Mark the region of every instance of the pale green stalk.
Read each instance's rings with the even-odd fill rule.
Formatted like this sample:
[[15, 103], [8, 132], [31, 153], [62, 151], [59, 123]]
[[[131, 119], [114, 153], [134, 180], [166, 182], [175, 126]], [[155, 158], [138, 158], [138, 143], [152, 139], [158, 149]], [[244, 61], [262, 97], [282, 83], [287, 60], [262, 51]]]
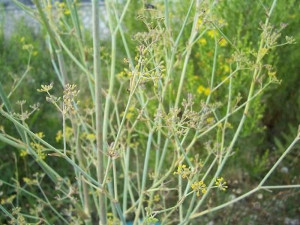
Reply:
[[[91, 213], [89, 197], [89, 188], [86, 183], [82, 181], [81, 176], [83, 175], [79, 174], [80, 178], [78, 181], [79, 186], [82, 186], [83, 202], [83, 206], [84, 212], [89, 216], [87, 217], [91, 218]], [[79, 164], [80, 167], [85, 168], [85, 162], [83, 153], [81, 148], [80, 137], [80, 125], [75, 124], [77, 125], [74, 128], [74, 135], [76, 138], [76, 156], [78, 160]]]
[[277, 161], [272, 167], [269, 171], [261, 181], [258, 186], [259, 188], [264, 185], [264, 184], [266, 181], [278, 166], [286, 156], [292, 149], [297, 142], [299, 141], [300, 137], [300, 133], [298, 133], [296, 138], [294, 140], [286, 150]]
[[[225, 136], [227, 124], [228, 118], [226, 118], [224, 122], [224, 124], [222, 130], [222, 136], [219, 157], [219, 165], [221, 165], [222, 159], [224, 148], [225, 140]], [[229, 82], [228, 93], [228, 97], [227, 110], [226, 115], [230, 113], [231, 103], [232, 87], [232, 78], [230, 78]]]
[[[127, 196], [129, 181], [129, 165], [130, 151], [130, 147], [127, 147], [125, 152], [124, 153], [125, 155], [123, 156], [124, 162], [124, 180], [123, 197], [123, 214], [124, 218], [126, 216], [125, 214], [127, 207]], [[130, 136], [129, 137], [130, 139]]]
[[143, 173], [142, 178], [141, 189], [139, 195], [139, 202], [138, 207], [136, 210], [135, 214], [134, 225], [138, 224], [141, 208], [142, 208], [143, 200], [145, 194], [146, 180], [148, 173], [148, 166], [150, 154], [152, 138], [153, 136], [153, 130], [150, 130], [149, 132], [147, 144], [146, 153], [144, 163]]
[[16, 221], [16, 220], [11, 213], [8, 212], [2, 205], [3, 204], [0, 204], [0, 208], [4, 214], [10, 218], [11, 220]]
[[[93, 31], [93, 56], [94, 68], [95, 90], [95, 101], [96, 123], [96, 132], [97, 154], [97, 179], [99, 184], [102, 184], [104, 176], [104, 162], [103, 143], [103, 139], [102, 132], [103, 128], [102, 107], [102, 98], [101, 93], [102, 83], [103, 79], [100, 70], [100, 44], [99, 11], [98, 0], [92, 0], [92, 9]], [[100, 210], [99, 215], [100, 219], [99, 221], [99, 225], [106, 225], [107, 223], [106, 197], [103, 193], [99, 192], [99, 204]]]
[[214, 38], [215, 40], [215, 47], [213, 61], [212, 71], [211, 75], [210, 84], [210, 92], [207, 98], [206, 103], [207, 105], [210, 101], [211, 95], [211, 90], [212, 90], [214, 85], [214, 81], [216, 69], [217, 60], [218, 50], [218, 43], [216, 37]]
[[186, 15], [183, 23], [181, 27], [180, 31], [172, 48], [171, 55], [172, 56], [168, 59], [166, 59], [167, 65], [167, 73], [164, 84], [164, 87], [162, 91], [162, 100], [164, 100], [165, 94], [169, 84], [170, 78], [171, 75], [174, 69], [173, 67], [175, 58], [175, 54], [176, 54], [180, 39], [181, 39], [183, 34], [184, 28], [185, 28], [189, 18], [191, 12], [193, 7], [194, 3], [195, 0], [191, 0], [190, 3], [188, 11]]
[[27, 67], [25, 71], [21, 77], [16, 84], [17, 85], [14, 85], [12, 89], [8, 95], [7, 94], [7, 98], [11, 98], [10, 97], [19, 86], [27, 75], [32, 68], [31, 69], [30, 62], [31, 54], [30, 52], [29, 59], [27, 65]]

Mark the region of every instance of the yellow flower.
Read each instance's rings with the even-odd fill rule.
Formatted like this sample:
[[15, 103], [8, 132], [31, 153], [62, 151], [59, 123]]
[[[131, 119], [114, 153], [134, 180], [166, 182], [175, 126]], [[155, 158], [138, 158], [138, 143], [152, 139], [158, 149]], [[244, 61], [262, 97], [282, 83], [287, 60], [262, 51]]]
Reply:
[[66, 6], [64, 2], [60, 3], [58, 3], [59, 8], [65, 8]]
[[25, 41], [25, 37], [21, 37], [20, 40], [21, 44], [22, 43]]
[[209, 88], [205, 88], [205, 87], [201, 85], [197, 88], [197, 92], [200, 94], [203, 94], [207, 96], [209, 95], [211, 91], [210, 90]]
[[228, 44], [226, 40], [223, 38], [219, 41], [220, 46], [224, 47]]
[[36, 151], [38, 156], [37, 160], [41, 160], [39, 159], [43, 160], [45, 159], [47, 155], [42, 151], [44, 151], [44, 147], [40, 144], [38, 143], [32, 142], [30, 143], [33, 149], [34, 148]]
[[214, 118], [213, 117], [208, 117], [206, 120], [208, 124], [209, 122], [209, 124], [214, 122]]
[[2, 206], [4, 204], [11, 204], [15, 198], [17, 196], [14, 194], [6, 198], [2, 199], [1, 198], [1, 202]]
[[223, 67], [224, 72], [226, 73], [230, 72], [230, 67], [226, 64], [224, 64]]
[[191, 185], [191, 187], [196, 193], [197, 197], [200, 197], [200, 193], [205, 194], [207, 191], [206, 186], [202, 180], [201, 181], [195, 182]]
[[190, 168], [186, 168], [188, 167], [184, 164], [180, 165], [182, 164], [178, 165], [177, 171], [176, 171], [172, 174], [177, 175], [175, 174], [180, 175], [181, 175], [181, 177], [185, 179], [186, 178], [188, 178], [189, 174], [190, 176], [191, 170]]
[[211, 36], [209, 37], [214, 38], [216, 36], [217, 32], [214, 30], [210, 30], [207, 32], [208, 36]]
[[219, 19], [218, 22], [220, 26], [227, 26], [228, 25], [226, 21], [223, 19]]
[[28, 155], [28, 154], [27, 150], [23, 149], [20, 151], [20, 157], [24, 157]]
[[40, 138], [43, 138], [45, 136], [43, 132], [39, 132], [35, 134]]
[[91, 133], [89, 133], [86, 135], [86, 139], [90, 141], [95, 141], [96, 139], [96, 138], [95, 134]]
[[159, 194], [157, 194], [155, 195], [153, 200], [155, 201], [153, 202], [159, 202], [160, 200], [160, 198]]
[[32, 50], [33, 48], [32, 44], [26, 44], [22, 46], [22, 49], [25, 50]]
[[202, 94], [204, 92], [205, 88], [204, 86], [200, 85], [197, 90], [198, 93]]
[[205, 38], [200, 38], [199, 40], [199, 44], [204, 46], [205, 44], [206, 46], [207, 42]]
[[210, 93], [210, 89], [208, 88], [206, 88], [204, 92], [204, 93], [207, 97]]
[[199, 28], [202, 24], [203, 26], [203, 20], [199, 18], [197, 22], [197, 23], [196, 27]]
[[215, 183], [218, 188], [223, 191], [224, 191], [229, 187], [225, 184], [227, 184], [227, 181], [226, 183], [223, 177], [219, 177], [221, 178], [217, 178]]
[[200, 25], [203, 23], [203, 20], [199, 18], [197, 22], [199, 26]]
[[37, 184], [37, 181], [35, 180], [33, 180], [27, 177], [23, 177], [23, 181], [28, 185], [33, 185]]
[[233, 125], [231, 123], [227, 122], [226, 123], [226, 127], [230, 129], [233, 129]]
[[276, 77], [276, 72], [275, 71], [273, 72], [269, 71], [268, 74], [268, 76], [272, 77]]
[[129, 120], [134, 116], [135, 107], [133, 106], [132, 105], [129, 109], [127, 114], [126, 115], [126, 119]]
[[56, 135], [56, 139], [55, 137], [56, 141], [57, 142], [58, 142], [62, 139], [63, 135], [61, 130], [59, 130]]
[[69, 9], [66, 9], [64, 12], [65, 15], [69, 15], [71, 13]]

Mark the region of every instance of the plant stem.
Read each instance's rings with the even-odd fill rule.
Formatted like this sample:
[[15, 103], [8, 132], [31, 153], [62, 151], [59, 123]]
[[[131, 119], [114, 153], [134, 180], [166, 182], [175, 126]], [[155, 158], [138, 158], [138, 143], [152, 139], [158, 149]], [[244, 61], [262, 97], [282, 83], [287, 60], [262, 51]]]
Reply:
[[[100, 43], [99, 20], [99, 8], [97, 0], [92, 0], [92, 9], [93, 31], [93, 52], [94, 68], [95, 90], [95, 101], [96, 123], [96, 133], [97, 155], [97, 179], [99, 184], [102, 184], [103, 179], [104, 175], [104, 163], [103, 142], [102, 131], [103, 127], [102, 116], [102, 101], [101, 92], [102, 82], [102, 78], [100, 70]], [[100, 219], [99, 221], [99, 225], [107, 225], [106, 199], [105, 195], [99, 191], [99, 204], [100, 210], [99, 215]]]

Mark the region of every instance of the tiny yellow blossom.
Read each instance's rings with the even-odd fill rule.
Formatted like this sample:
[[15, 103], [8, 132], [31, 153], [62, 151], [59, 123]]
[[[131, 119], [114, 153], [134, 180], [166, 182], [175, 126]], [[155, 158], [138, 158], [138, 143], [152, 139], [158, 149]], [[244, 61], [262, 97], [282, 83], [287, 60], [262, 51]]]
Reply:
[[191, 174], [191, 170], [190, 168], [186, 168], [188, 167], [184, 164], [180, 165], [182, 164], [178, 165], [177, 171], [176, 171], [172, 174], [177, 175], [175, 174], [180, 175], [182, 175], [180, 176], [184, 179], [189, 177], [188, 176]]
[[45, 136], [43, 132], [39, 132], [35, 134], [40, 138], [43, 138]]
[[226, 127], [230, 129], [233, 129], [233, 125], [231, 123], [227, 122], [226, 123]]
[[53, 87], [53, 83], [48, 84], [50, 85], [41, 85], [41, 89], [37, 89], [38, 92], [49, 92]]
[[202, 19], [198, 19], [196, 27], [198, 28], [203, 25], [203, 20]]
[[66, 9], [64, 12], [65, 15], [69, 15], [71, 13], [69, 9]]
[[59, 8], [65, 8], [66, 6], [64, 2], [60, 3], [58, 3]]
[[91, 133], [89, 133], [86, 135], [86, 139], [90, 141], [95, 141], [96, 139], [96, 138], [95, 134]]
[[226, 64], [224, 64], [223, 67], [223, 69], [225, 73], [229, 73], [230, 71], [230, 67]]
[[224, 47], [228, 44], [226, 40], [223, 38], [219, 41], [220, 46]]
[[2, 199], [1, 198], [1, 203], [2, 205], [7, 204], [12, 204], [13, 201], [16, 197], [16, 195], [14, 194], [6, 198]]
[[200, 85], [197, 90], [198, 93], [202, 94], [204, 92], [205, 88], [204, 86]]
[[219, 19], [218, 21], [219, 25], [223, 26], [227, 26], [228, 25], [226, 21], [223, 19]]
[[37, 182], [36, 180], [33, 180], [27, 177], [23, 177], [23, 179], [24, 183], [25, 183], [30, 186], [30, 185], [34, 185], [38, 183]]
[[20, 151], [20, 157], [24, 157], [28, 155], [28, 154], [27, 150], [23, 149]]
[[34, 47], [30, 44], [26, 44], [22, 46], [22, 49], [25, 50], [32, 50], [33, 48]]
[[56, 135], [56, 139], [55, 137], [56, 141], [57, 142], [58, 142], [62, 139], [63, 135], [61, 130], [59, 130]]
[[197, 197], [200, 197], [201, 194], [199, 193], [205, 194], [207, 191], [206, 186], [202, 180], [201, 181], [195, 182], [191, 185], [191, 187], [196, 193]]
[[198, 25], [200, 25], [204, 22], [203, 21], [202, 19], [198, 19], [198, 22], [197, 20]]
[[132, 105], [129, 109], [127, 114], [126, 115], [126, 119], [129, 120], [134, 116], [135, 107], [133, 106]]
[[204, 93], [207, 97], [210, 93], [210, 89], [208, 88], [206, 88], [204, 92]]
[[70, 139], [73, 134], [73, 129], [70, 127], [66, 126], [65, 135], [67, 136], [65, 137], [68, 141]]
[[212, 117], [208, 117], [206, 120], [207, 124], [208, 122], [209, 124], [214, 122], [214, 118]]
[[133, 117], [134, 114], [132, 112], [128, 112], [126, 115], [126, 119], [129, 120]]
[[160, 198], [159, 194], [157, 194], [155, 195], [153, 200], [155, 201], [153, 202], [159, 202], [160, 200]]
[[203, 46], [207, 44], [207, 42], [205, 38], [200, 38], [199, 40], [199, 44]]
[[197, 92], [200, 94], [203, 94], [207, 96], [209, 95], [211, 91], [210, 90], [209, 88], [206, 88], [202, 85], [201, 85], [197, 88]]
[[214, 38], [216, 36], [217, 32], [214, 30], [209, 30], [207, 33], [209, 37]]
[[221, 178], [217, 178], [215, 183], [218, 188], [223, 191], [224, 191], [229, 187], [225, 184], [227, 184], [227, 181], [226, 183], [223, 177], [219, 177]]
[[269, 71], [268, 74], [268, 76], [272, 77], [276, 77], [276, 72], [273, 72]]

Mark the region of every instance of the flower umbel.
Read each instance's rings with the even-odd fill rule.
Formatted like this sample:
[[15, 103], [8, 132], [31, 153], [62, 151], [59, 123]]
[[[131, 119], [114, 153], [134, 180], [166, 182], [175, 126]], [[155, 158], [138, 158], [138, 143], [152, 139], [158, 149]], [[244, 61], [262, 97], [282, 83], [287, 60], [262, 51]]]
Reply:
[[224, 191], [229, 187], [225, 184], [227, 184], [227, 181], [226, 183], [223, 177], [219, 177], [221, 178], [217, 178], [215, 183], [220, 190]]
[[184, 164], [180, 165], [182, 164], [178, 165], [177, 171], [176, 171], [172, 174], [176, 175], [175, 174], [181, 175], [181, 176], [183, 179], [188, 178], [191, 173], [191, 169], [186, 167], [186, 165]]
[[205, 194], [207, 190], [206, 187], [206, 186], [202, 180], [200, 181], [194, 182], [191, 186], [191, 188], [195, 191], [197, 196], [200, 197], [201, 192], [203, 194]]

